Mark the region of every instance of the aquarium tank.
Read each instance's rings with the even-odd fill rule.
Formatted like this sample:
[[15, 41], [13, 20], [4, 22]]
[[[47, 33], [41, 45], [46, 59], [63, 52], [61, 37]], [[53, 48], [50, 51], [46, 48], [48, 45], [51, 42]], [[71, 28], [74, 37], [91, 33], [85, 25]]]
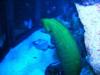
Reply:
[[0, 75], [100, 75], [100, 0], [0, 0]]

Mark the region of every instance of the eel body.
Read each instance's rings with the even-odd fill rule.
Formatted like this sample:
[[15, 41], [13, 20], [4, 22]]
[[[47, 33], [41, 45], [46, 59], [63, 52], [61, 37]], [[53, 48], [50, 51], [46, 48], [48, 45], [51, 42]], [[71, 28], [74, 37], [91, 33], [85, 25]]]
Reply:
[[60, 22], [55, 19], [51, 18], [53, 19], [42, 19], [43, 25], [44, 27], [55, 40], [55, 44], [57, 49], [57, 54], [61, 62], [62, 67], [64, 72], [64, 75], [79, 75], [80, 74], [81, 66], [80, 67], [81, 62], [80, 58], [81, 58], [79, 49], [74, 39], [68, 30], [68, 29], [63, 26]]

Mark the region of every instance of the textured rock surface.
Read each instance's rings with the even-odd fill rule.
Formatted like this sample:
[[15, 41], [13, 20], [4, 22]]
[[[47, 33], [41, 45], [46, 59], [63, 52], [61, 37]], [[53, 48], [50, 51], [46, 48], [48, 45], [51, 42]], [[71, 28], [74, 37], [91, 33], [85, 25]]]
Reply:
[[76, 5], [79, 15], [80, 18], [82, 23], [83, 23], [85, 31], [84, 38], [85, 36], [85, 44], [87, 49], [88, 55], [88, 60], [91, 65], [96, 73], [99, 75], [100, 73], [100, 10], [99, 6], [100, 4], [97, 4], [89, 6], [83, 6], [76, 4]]
[[[47, 47], [45, 47], [45, 45], [49, 45], [51, 44], [51, 40], [49, 35], [40, 31], [40, 30], [35, 31], [37, 32], [32, 33], [32, 35], [31, 35], [26, 39], [15, 47], [11, 49], [10, 50], [6, 57], [5, 58], [1, 63], [0, 61], [0, 75], [45, 75], [45, 71], [49, 64], [53, 63], [54, 61], [55, 63], [55, 50], [53, 49], [51, 49]], [[36, 45], [32, 44], [34, 43], [32, 42], [37, 40], [40, 39], [46, 41], [46, 43], [40, 41], [41, 42], [37, 44], [38, 46], [39, 47], [39, 46], [46, 49], [45, 50], [45, 51], [41, 49], [34, 46]], [[38, 42], [40, 42], [38, 41], [36, 41]]]

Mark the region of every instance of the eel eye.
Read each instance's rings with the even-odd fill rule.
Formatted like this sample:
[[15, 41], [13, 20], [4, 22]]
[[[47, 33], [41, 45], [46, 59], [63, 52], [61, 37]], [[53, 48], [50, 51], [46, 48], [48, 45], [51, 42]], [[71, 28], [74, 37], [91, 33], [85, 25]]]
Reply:
[[47, 31], [50, 33], [52, 33], [52, 30]]

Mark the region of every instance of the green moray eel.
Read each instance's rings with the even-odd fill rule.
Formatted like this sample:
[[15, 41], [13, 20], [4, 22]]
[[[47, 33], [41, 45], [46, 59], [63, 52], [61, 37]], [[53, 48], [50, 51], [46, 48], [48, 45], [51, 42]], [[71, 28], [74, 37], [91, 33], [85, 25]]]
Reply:
[[42, 22], [44, 27], [55, 40], [55, 44], [57, 49], [57, 54], [61, 62], [62, 67], [64, 71], [64, 75], [80, 75], [81, 66], [80, 65], [81, 61], [80, 57], [81, 58], [79, 49], [74, 39], [67, 28], [63, 27], [65, 26], [63, 25], [58, 21], [56, 19], [50, 18], [52, 19], [42, 19]]

